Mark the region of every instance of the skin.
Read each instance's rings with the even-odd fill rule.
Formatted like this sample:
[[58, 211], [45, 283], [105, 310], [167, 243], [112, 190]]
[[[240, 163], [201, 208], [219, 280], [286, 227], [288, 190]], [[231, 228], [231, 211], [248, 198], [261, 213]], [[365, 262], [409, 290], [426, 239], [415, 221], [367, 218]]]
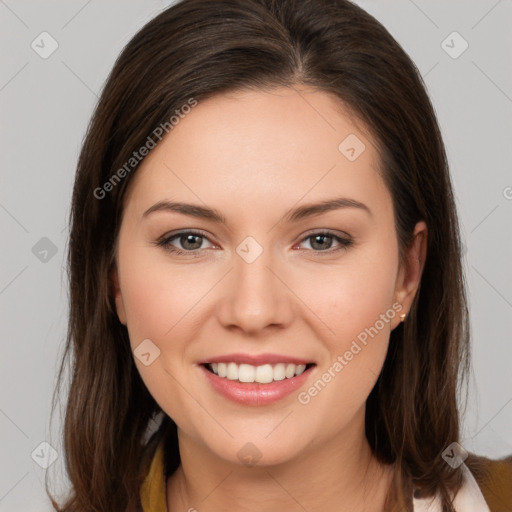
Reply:
[[[117, 246], [117, 267], [113, 275], [119, 320], [128, 328], [132, 350], [149, 338], [161, 353], [148, 367], [135, 358], [140, 375], [160, 406], [177, 424], [182, 465], [167, 481], [167, 505], [170, 512], [195, 508], [199, 511], [381, 511], [394, 468], [379, 464], [372, 455], [364, 433], [365, 403], [383, 365], [391, 331], [400, 323], [399, 314], [408, 312], [419, 284], [426, 255], [426, 224], [418, 222], [405, 265], [400, 267], [391, 196], [382, 179], [375, 142], [356, 118], [332, 95], [304, 87], [222, 94], [199, 103], [144, 160], [128, 190]], [[373, 325], [396, 302], [403, 307], [306, 406], [298, 402], [296, 392], [275, 404], [258, 407], [235, 404], [211, 389], [197, 363], [211, 357], [236, 352], [253, 354], [276, 353], [306, 358], [317, 364], [302, 390], [306, 390], [348, 350], [358, 334]], [[340, 197], [350, 198], [364, 203], [372, 212], [346, 207], [293, 222], [280, 221], [291, 208]], [[157, 211], [143, 217], [146, 210], [163, 199], [213, 207], [226, 217], [227, 225], [170, 211]], [[191, 229], [205, 231], [205, 238], [176, 238], [168, 244], [190, 253], [180, 256], [154, 244], [162, 237]], [[349, 161], [337, 148], [349, 134], [355, 134], [367, 147], [355, 161]], [[235, 250], [247, 236], [252, 236], [264, 250], [254, 262], [248, 264]], [[246, 467], [236, 454], [250, 441], [262, 455], [255, 467]], [[327, 229], [342, 237], [350, 236], [354, 244], [345, 248], [333, 237], [316, 246], [311, 234]]]

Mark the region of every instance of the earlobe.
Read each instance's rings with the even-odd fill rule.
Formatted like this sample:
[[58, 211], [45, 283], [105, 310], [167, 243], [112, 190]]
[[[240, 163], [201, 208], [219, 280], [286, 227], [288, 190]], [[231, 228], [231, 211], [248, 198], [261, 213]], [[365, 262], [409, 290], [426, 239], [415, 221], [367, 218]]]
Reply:
[[408, 314], [415, 296], [419, 288], [424, 267], [427, 255], [427, 240], [428, 232], [426, 224], [423, 220], [416, 224], [413, 236], [413, 240], [407, 250], [405, 263], [399, 270], [395, 286], [395, 300], [403, 306], [399, 314]]
[[116, 307], [117, 314], [120, 321], [123, 325], [127, 324], [126, 318], [126, 314], [123, 300], [118, 278], [117, 269], [114, 269], [111, 274], [111, 280], [114, 292], [115, 303]]

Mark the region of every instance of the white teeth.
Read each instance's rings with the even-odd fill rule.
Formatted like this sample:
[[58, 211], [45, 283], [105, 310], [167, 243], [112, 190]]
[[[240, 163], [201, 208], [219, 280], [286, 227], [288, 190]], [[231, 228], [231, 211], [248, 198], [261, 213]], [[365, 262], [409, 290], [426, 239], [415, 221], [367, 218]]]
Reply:
[[227, 366], [227, 373], [226, 377], [230, 380], [238, 380], [238, 376], [239, 372], [238, 370], [238, 366], [236, 363], [230, 362]]
[[240, 382], [254, 382], [255, 376], [255, 367], [247, 364], [241, 364], [239, 367], [239, 378]]
[[227, 365], [224, 363], [218, 363], [218, 375], [221, 377], [226, 377], [227, 373]]
[[286, 367], [285, 372], [285, 376], [286, 378], [290, 378], [294, 376], [295, 375], [296, 365], [292, 364], [288, 364]]
[[256, 372], [255, 376], [254, 381], [260, 383], [269, 383], [273, 381], [273, 370], [271, 364], [267, 364], [260, 366], [256, 367]]
[[233, 362], [228, 363], [213, 363], [209, 364], [209, 368], [220, 377], [226, 378], [230, 380], [238, 380], [245, 383], [269, 383], [275, 381], [279, 381], [297, 376], [303, 373], [307, 366], [303, 364], [300, 365], [281, 363], [275, 365], [267, 364], [256, 366], [245, 364], [237, 364]]
[[280, 381], [285, 379], [285, 365], [282, 363], [278, 363], [280, 364], [275, 365], [273, 369], [273, 376], [274, 380]]
[[295, 372], [295, 375], [299, 375], [305, 371], [306, 367], [306, 365], [298, 365]]

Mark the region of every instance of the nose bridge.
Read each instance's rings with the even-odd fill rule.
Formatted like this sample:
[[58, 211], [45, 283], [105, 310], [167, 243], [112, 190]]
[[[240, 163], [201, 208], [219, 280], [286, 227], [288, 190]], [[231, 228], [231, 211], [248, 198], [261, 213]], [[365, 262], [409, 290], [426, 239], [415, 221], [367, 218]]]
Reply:
[[268, 247], [264, 247], [252, 237], [247, 237], [237, 247], [233, 262], [234, 266], [221, 310], [221, 320], [224, 325], [236, 325], [243, 330], [255, 332], [269, 325], [284, 325], [289, 322], [291, 313], [287, 288], [277, 276], [280, 272], [276, 267], [272, 249]]

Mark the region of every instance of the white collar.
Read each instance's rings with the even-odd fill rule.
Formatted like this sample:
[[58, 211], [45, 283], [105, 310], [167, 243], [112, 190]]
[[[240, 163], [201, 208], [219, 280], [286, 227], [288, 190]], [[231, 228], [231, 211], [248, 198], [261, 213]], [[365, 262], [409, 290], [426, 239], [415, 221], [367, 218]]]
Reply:
[[[465, 464], [463, 463], [461, 467], [464, 479], [462, 487], [457, 494], [453, 502], [454, 507], [457, 512], [491, 512], [478, 485], [472, 474]], [[414, 512], [442, 512], [442, 506], [438, 495], [433, 498], [423, 498], [419, 499], [413, 497], [413, 508]]]

